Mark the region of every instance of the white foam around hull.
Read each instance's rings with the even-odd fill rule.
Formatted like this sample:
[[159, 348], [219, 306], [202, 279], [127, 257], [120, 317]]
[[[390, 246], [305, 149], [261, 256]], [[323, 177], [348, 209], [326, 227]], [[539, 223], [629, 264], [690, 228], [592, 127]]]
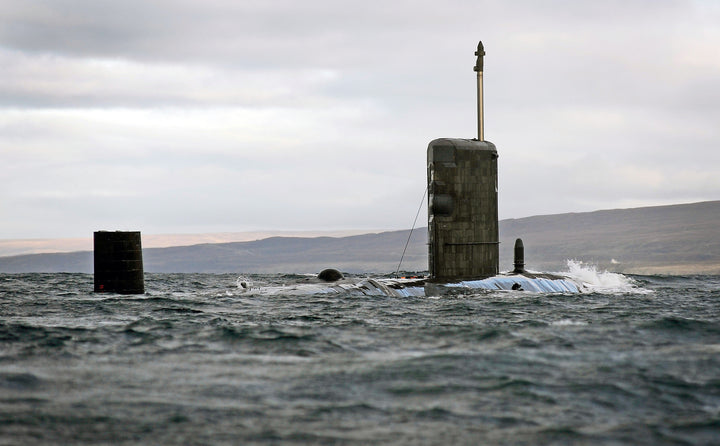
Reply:
[[290, 295], [343, 294], [374, 296], [391, 296], [404, 297], [434, 295], [441, 295], [462, 289], [522, 291], [545, 293], [577, 293], [582, 292], [584, 286], [568, 278], [548, 278], [513, 275], [511, 276], [499, 276], [478, 280], [463, 281], [454, 283], [428, 283], [424, 280], [410, 279], [375, 279], [345, 280], [333, 283], [301, 283], [289, 285], [254, 288], [247, 289], [246, 293], [267, 295], [278, 294]]

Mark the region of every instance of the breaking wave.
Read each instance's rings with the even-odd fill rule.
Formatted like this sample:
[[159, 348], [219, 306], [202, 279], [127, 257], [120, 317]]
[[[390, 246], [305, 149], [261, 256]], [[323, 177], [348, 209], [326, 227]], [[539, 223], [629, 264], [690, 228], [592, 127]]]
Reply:
[[576, 260], [567, 260], [567, 265], [568, 271], [563, 273], [557, 273], [566, 276], [584, 285], [588, 292], [611, 293], [625, 293], [629, 292], [638, 293], [650, 293], [650, 290], [646, 290], [638, 286], [637, 282], [631, 278], [622, 274], [605, 271], [598, 271], [597, 266]]

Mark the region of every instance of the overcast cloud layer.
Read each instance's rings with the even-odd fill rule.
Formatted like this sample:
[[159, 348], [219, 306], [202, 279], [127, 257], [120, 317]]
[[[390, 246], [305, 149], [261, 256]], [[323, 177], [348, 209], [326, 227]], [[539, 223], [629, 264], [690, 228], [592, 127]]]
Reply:
[[0, 238], [84, 237], [99, 229], [170, 233], [264, 230], [408, 228], [425, 191], [425, 160], [428, 141], [440, 137], [476, 137], [474, 51], [478, 40], [485, 42], [485, 135], [500, 151], [500, 218], [720, 199], [720, 2], [712, 0], [508, 1], [289, 1], [186, 0], [62, 1], [10, 0], [0, 4]]

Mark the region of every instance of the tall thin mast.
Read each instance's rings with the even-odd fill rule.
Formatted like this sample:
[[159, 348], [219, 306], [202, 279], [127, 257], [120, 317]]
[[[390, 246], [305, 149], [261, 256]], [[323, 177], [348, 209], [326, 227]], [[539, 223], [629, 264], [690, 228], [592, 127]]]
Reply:
[[483, 99], [483, 58], [485, 54], [484, 48], [481, 40], [478, 44], [477, 50], [475, 53], [477, 60], [474, 69], [477, 73], [477, 98], [478, 120], [478, 141], [484, 141], [484, 122]]

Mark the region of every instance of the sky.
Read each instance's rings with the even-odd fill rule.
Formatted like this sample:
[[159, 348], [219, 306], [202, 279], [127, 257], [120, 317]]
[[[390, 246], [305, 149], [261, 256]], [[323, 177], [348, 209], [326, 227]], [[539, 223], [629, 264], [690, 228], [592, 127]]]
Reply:
[[[426, 151], [429, 141], [441, 137], [476, 138], [475, 49], [479, 40], [484, 42], [485, 138], [496, 145], [499, 153], [499, 211], [501, 219], [720, 199], [720, 2], [713, 0], [610, 0], [606, 1], [534, 0], [355, 1], [323, 0], [1, 0], [0, 9], [0, 239], [86, 237], [98, 230], [137, 230], [152, 234], [290, 230], [405, 229], [412, 225], [426, 187]], [[426, 224], [423, 204], [417, 226]]]

